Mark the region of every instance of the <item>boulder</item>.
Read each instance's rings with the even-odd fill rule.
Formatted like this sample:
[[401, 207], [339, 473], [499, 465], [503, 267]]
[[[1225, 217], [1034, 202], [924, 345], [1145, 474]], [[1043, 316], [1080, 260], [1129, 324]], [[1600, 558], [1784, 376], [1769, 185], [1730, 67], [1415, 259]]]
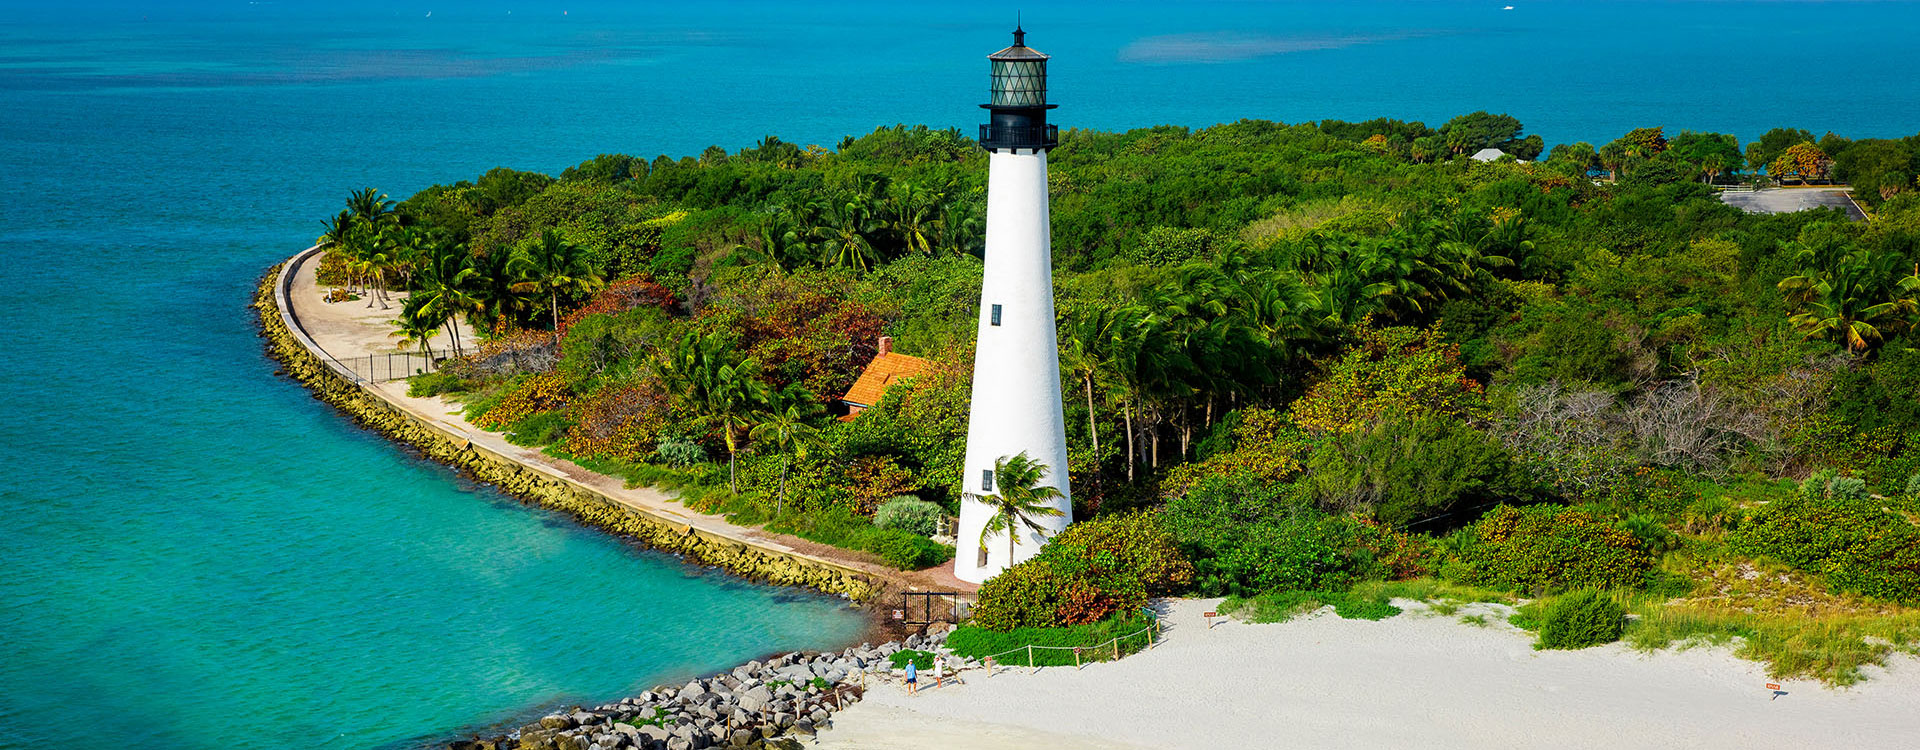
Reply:
[[772, 693], [763, 685], [747, 690], [738, 697], [738, 704], [741, 709], [750, 713], [757, 713], [765, 709], [772, 699]]
[[732, 747], [741, 748], [746, 746], [755, 739], [755, 733], [752, 729], [744, 728], [735, 728], [730, 734], [730, 744]]
[[698, 679], [690, 682], [680, 690], [679, 696], [683, 699], [691, 700], [705, 694], [707, 691], [706, 686], [702, 684]]
[[822, 708], [815, 708], [809, 715], [815, 725], [818, 726], [827, 722], [830, 718], [830, 714]]
[[553, 730], [562, 730], [571, 728], [577, 724], [571, 717], [556, 714], [547, 716], [542, 718], [539, 723], [542, 728]]

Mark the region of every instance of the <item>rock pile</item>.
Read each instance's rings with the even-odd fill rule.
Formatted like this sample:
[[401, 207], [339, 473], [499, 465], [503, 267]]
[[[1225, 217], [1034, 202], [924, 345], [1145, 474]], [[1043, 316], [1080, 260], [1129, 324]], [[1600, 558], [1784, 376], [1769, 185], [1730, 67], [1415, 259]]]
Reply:
[[787, 654], [765, 662], [751, 661], [728, 672], [674, 686], [662, 687], [590, 709], [578, 707], [549, 715], [505, 735], [448, 743], [448, 750], [704, 750], [708, 748], [800, 748], [797, 738], [810, 736], [830, 726], [833, 714], [863, 697], [862, 676], [891, 677], [890, 656], [904, 649], [944, 651], [944, 630], [875, 647], [865, 644], [839, 652]]

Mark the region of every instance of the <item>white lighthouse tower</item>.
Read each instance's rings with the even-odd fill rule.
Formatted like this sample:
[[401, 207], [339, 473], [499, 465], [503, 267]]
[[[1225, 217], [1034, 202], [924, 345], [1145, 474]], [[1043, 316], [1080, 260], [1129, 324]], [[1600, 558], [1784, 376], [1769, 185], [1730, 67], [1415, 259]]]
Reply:
[[[1014, 45], [990, 55], [990, 123], [981, 126], [979, 142], [990, 153], [984, 272], [954, 574], [963, 581], [978, 583], [1033, 555], [1072, 521], [1052, 281], [1047, 151], [1057, 145], [1057, 127], [1047, 124], [1046, 71], [1048, 56], [1024, 45], [1024, 30], [1014, 30]], [[996, 512], [979, 497], [997, 495], [996, 461], [1023, 453], [1047, 467], [1039, 484], [1058, 488], [1062, 496], [1053, 503], [1060, 515], [1027, 518], [1044, 529], [1037, 534], [1021, 521], [1011, 559], [1004, 532], [982, 541], [982, 531]]]

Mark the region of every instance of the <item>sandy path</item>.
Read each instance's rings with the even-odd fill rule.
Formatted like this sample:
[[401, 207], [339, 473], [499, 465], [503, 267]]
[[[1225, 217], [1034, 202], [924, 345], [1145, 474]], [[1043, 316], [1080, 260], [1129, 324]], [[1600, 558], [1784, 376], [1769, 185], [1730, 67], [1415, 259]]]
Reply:
[[1763, 667], [1710, 648], [1642, 654], [1618, 645], [1573, 652], [1534, 652], [1529, 635], [1503, 623], [1476, 628], [1453, 618], [1412, 612], [1379, 622], [1341, 620], [1329, 615], [1275, 625], [1221, 624], [1207, 631], [1200, 614], [1219, 600], [1186, 600], [1170, 606], [1168, 638], [1159, 648], [1115, 663], [1073, 668], [966, 673], [967, 684], [909, 698], [892, 685], [878, 687], [820, 736], [822, 748], [939, 747], [943, 748], [1250, 747], [1365, 748], [1920, 748], [1920, 662], [1908, 657], [1852, 690], [1831, 690], [1809, 681], [1787, 681], [1787, 695], [1771, 701]]

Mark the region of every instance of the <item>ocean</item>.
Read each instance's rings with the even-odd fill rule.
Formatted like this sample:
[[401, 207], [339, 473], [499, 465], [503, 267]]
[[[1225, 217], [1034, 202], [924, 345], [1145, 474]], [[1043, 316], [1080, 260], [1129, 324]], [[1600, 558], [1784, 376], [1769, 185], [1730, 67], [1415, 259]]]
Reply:
[[824, 145], [895, 122], [971, 128], [981, 120], [986, 54], [1006, 45], [1018, 11], [1034, 46], [1051, 54], [1055, 123], [1112, 130], [1169, 123], [1199, 127], [1238, 119], [1444, 119], [1478, 109], [1514, 114], [1549, 143], [1608, 140], [1638, 125], [1733, 132], [1745, 141], [1776, 125], [1861, 137], [1920, 132], [1920, 79], [1910, 73], [1920, 6], [1897, 2], [1061, 2], [1005, 4], [662, 2], [76, 2], [0, 1], [0, 338], [0, 512], [0, 747], [396, 747], [571, 701], [600, 700], [782, 649], [836, 646], [858, 636], [861, 621], [836, 599], [743, 583], [643, 551], [518, 504], [362, 430], [273, 372], [244, 305], [261, 272], [309, 243], [351, 189], [372, 185], [396, 197], [499, 166], [555, 172], [602, 152], [682, 155], [749, 146], [765, 135]]

